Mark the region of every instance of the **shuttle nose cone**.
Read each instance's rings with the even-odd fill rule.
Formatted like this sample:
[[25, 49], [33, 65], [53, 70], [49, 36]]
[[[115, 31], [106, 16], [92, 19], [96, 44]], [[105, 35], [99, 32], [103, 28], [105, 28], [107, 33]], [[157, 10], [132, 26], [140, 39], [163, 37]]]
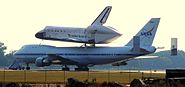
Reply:
[[41, 39], [43, 39], [44, 38], [45, 32], [39, 32], [35, 34], [35, 37]]
[[121, 33], [117, 33], [118, 36], [122, 36], [122, 34]]
[[122, 34], [118, 32], [116, 32], [115, 35], [116, 38], [120, 37], [121, 35], [122, 37]]

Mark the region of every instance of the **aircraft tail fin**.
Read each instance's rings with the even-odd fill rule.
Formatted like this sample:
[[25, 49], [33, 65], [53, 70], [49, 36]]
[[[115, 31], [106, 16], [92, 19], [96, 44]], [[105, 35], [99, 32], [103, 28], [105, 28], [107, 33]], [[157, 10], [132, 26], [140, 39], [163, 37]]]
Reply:
[[91, 25], [104, 25], [102, 24], [106, 23], [106, 21], [111, 11], [112, 7], [113, 6], [107, 6], [99, 15], [94, 21]]
[[[140, 38], [140, 46], [152, 46], [153, 41], [158, 27], [159, 21], [160, 23], [160, 18], [152, 18], [139, 32], [134, 36], [139, 36]], [[124, 46], [133, 46], [133, 39], [132, 39]]]

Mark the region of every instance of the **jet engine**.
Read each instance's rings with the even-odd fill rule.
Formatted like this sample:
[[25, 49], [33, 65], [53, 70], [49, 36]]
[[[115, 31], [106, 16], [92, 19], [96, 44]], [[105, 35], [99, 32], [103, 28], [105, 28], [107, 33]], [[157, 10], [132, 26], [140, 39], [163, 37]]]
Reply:
[[48, 60], [48, 57], [38, 57], [35, 62], [35, 65], [38, 67], [42, 67], [51, 65], [51, 61]]

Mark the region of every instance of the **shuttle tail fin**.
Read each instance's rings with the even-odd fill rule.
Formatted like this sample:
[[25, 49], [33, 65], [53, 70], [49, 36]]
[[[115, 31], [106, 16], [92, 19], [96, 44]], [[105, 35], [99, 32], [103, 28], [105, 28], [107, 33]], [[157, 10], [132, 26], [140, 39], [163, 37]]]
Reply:
[[104, 25], [102, 24], [106, 23], [106, 21], [111, 11], [112, 7], [113, 6], [107, 6], [100, 14], [94, 21], [91, 25]]
[[[139, 32], [134, 36], [139, 36], [140, 38], [140, 44], [141, 48], [143, 46], [152, 46], [153, 41], [158, 27], [159, 21], [160, 23], [160, 18], [152, 18]], [[133, 39], [132, 39], [125, 45], [128, 46], [133, 46]]]

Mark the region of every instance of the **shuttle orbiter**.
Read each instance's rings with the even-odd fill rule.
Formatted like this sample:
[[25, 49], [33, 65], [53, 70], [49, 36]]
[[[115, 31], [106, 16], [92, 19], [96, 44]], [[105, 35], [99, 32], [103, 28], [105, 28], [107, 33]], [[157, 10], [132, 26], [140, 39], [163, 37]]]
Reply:
[[68, 27], [63, 27], [51, 26], [47, 26], [42, 30], [36, 33], [35, 36], [37, 38], [47, 40], [65, 41], [70, 42], [75, 42], [89, 44], [100, 44], [109, 43], [111, 42], [122, 35], [115, 29], [111, 27], [107, 26], [103, 26], [104, 23], [106, 23], [106, 21], [111, 11], [112, 7], [113, 6], [107, 6], [94, 21], [91, 25], [86, 28], [82, 28]]

